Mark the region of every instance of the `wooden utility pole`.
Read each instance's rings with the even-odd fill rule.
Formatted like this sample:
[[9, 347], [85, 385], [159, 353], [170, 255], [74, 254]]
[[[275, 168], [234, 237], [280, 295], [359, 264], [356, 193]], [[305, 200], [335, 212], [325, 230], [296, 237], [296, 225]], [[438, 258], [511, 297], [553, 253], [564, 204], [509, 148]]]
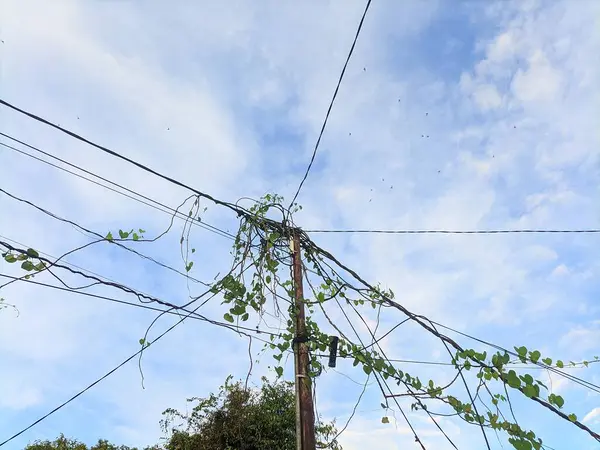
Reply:
[[303, 276], [301, 255], [299, 233], [294, 229], [291, 244], [291, 248], [293, 259], [293, 277], [295, 297], [295, 343], [294, 348], [296, 399], [296, 424], [297, 450], [316, 450], [315, 424], [314, 407], [313, 403], [311, 381], [309, 375], [309, 359], [306, 328], [303, 289]]

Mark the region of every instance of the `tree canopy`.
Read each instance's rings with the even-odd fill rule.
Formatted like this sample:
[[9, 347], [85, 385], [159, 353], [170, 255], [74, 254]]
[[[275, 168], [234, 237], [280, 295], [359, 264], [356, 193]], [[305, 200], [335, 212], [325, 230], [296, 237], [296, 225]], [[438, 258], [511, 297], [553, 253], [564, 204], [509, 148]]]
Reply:
[[[161, 421], [162, 428], [170, 437], [166, 446], [166, 450], [228, 450], [232, 449], [251, 450], [264, 450], [271, 449], [292, 450], [296, 448], [295, 413], [295, 395], [293, 383], [284, 381], [269, 383], [264, 377], [261, 389], [248, 389], [241, 382], [231, 383], [229, 377], [217, 395], [213, 394], [206, 398], [192, 398], [187, 401], [195, 404], [190, 414], [183, 414], [173, 409], [168, 409], [162, 414], [166, 417]], [[325, 423], [319, 422], [316, 427], [317, 442], [323, 447], [341, 450], [341, 446], [336, 442], [337, 431], [334, 423]]]
[[[270, 382], [264, 377], [260, 388], [248, 388], [240, 382], [232, 383], [229, 376], [217, 394], [212, 393], [206, 398], [194, 397], [186, 400], [194, 406], [189, 414], [184, 414], [175, 409], [170, 408], [163, 412], [163, 418], [160, 422], [161, 428], [165, 433], [164, 444], [146, 447], [142, 450], [292, 450], [296, 449], [295, 394], [293, 383], [282, 381]], [[139, 450], [139, 448], [113, 444], [101, 439], [91, 447], [75, 439], [70, 439], [61, 434], [55, 441], [38, 441], [27, 446], [24, 450]], [[317, 439], [320, 447], [326, 447], [333, 450], [343, 450], [336, 440], [337, 432], [334, 422], [327, 423], [319, 422], [316, 427]]]
[[[123, 445], [118, 446], [110, 443], [106, 440], [101, 439], [94, 445], [90, 447], [83, 443], [75, 439], [66, 438], [62, 433], [58, 438], [53, 441], [46, 440], [44, 441], [37, 441], [34, 443], [27, 446], [24, 450], [138, 450], [138, 447], [131, 447]], [[160, 446], [152, 446], [144, 447], [143, 450], [163, 450]]]

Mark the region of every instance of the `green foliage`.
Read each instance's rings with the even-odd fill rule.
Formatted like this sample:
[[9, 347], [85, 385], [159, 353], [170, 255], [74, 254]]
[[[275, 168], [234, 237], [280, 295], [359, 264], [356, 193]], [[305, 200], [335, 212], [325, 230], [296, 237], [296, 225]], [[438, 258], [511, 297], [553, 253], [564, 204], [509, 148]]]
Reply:
[[[129, 231], [125, 231], [121, 229], [118, 230], [119, 240], [124, 241], [130, 240], [131, 241], [138, 241], [144, 239], [145, 230], [139, 228], [137, 231], [133, 229]], [[104, 239], [112, 243], [115, 239], [112, 232], [109, 231]]]
[[[292, 382], [269, 382], [264, 377], [261, 389], [247, 389], [239, 382], [232, 384], [230, 376], [216, 395], [212, 394], [205, 398], [194, 398], [187, 400], [194, 405], [190, 414], [183, 414], [173, 409], [167, 409], [163, 414], [165, 418], [161, 423], [164, 431], [170, 435], [165, 450], [223, 450], [236, 449], [269, 450], [275, 449], [292, 450], [296, 449], [295, 414], [295, 392]], [[334, 423], [323, 423], [316, 426], [317, 440], [321, 445], [334, 450], [342, 450], [334, 438], [337, 434]]]
[[[354, 342], [328, 317], [325, 308], [330, 301], [342, 308], [354, 309], [358, 316], [360, 307], [378, 308], [394, 299], [394, 293], [379, 286], [368, 289], [356, 289], [343, 280], [334, 270], [328, 270], [328, 262], [319, 249], [308, 243], [302, 247], [305, 262], [319, 282], [313, 283], [306, 277], [311, 294], [305, 297], [306, 317], [306, 342], [311, 355], [327, 352], [330, 337], [313, 318], [316, 310], [321, 311], [339, 337], [338, 354], [340, 358], [348, 358], [367, 375], [374, 374], [386, 380], [392, 380], [416, 399], [412, 409], [430, 412], [423, 400], [433, 401], [454, 411], [455, 415], [467, 423], [505, 432], [511, 445], [517, 449], [525, 448], [540, 449], [543, 441], [531, 431], [523, 430], [516, 422], [509, 419], [513, 414], [503, 413], [503, 408], [511, 409], [507, 388], [527, 398], [540, 400], [551, 408], [563, 409], [564, 399], [549, 392], [543, 382], [526, 373], [521, 373], [510, 367], [517, 363], [551, 367], [553, 360], [543, 356], [539, 350], [531, 350], [524, 346], [515, 347], [516, 354], [503, 351], [489, 355], [474, 349], [461, 349], [457, 345], [451, 362], [458, 372], [454, 382], [465, 372], [474, 371], [480, 384], [471, 388], [475, 392], [472, 397], [460, 399], [449, 394], [448, 390], [453, 383], [440, 387], [433, 379], [425, 383], [418, 377], [402, 371], [386, 358], [376, 345], [365, 346]], [[250, 315], [262, 316], [267, 293], [271, 295], [277, 309], [279, 300], [288, 302], [288, 319], [285, 331], [276, 336], [271, 335], [263, 350], [273, 350], [272, 356], [278, 364], [272, 367], [279, 378], [283, 375], [282, 361], [286, 353], [292, 351], [295, 327], [294, 293], [287, 266], [282, 276], [280, 262], [289, 257], [290, 230], [282, 227], [280, 220], [269, 220], [269, 214], [280, 209], [281, 196], [267, 195], [249, 209], [250, 215], [243, 217], [233, 248], [234, 261], [240, 269], [212, 287], [214, 293], [222, 293], [224, 305], [229, 309], [223, 316], [226, 321], [232, 324], [248, 320]], [[310, 379], [319, 376], [325, 368], [317, 357], [310, 359]], [[479, 414], [475, 401], [483, 402], [487, 396], [492, 408], [486, 407], [486, 414]], [[243, 272], [251, 265], [255, 272], [250, 277]], [[563, 362], [557, 359], [555, 368], [563, 368]]]
[[[62, 433], [58, 438], [53, 441], [46, 440], [44, 441], [39, 440], [27, 446], [24, 450], [138, 450], [138, 447], [130, 447], [122, 445], [114, 445], [105, 440], [100, 439], [96, 444], [90, 447], [78, 440], [66, 438]], [[146, 447], [142, 450], [163, 450], [161, 446], [156, 445]]]
[[[518, 370], [514, 364], [529, 364], [555, 371], [565, 367], [565, 363], [543, 355], [540, 351], [522, 346], [514, 347], [515, 352], [502, 350], [492, 354], [462, 347], [450, 339], [442, 337], [426, 318], [417, 318], [393, 303], [394, 293], [379, 286], [356, 287], [345, 281], [331, 265], [333, 258], [304, 236], [301, 245], [306, 268], [313, 274], [305, 277], [306, 334], [299, 336], [308, 348], [310, 357], [309, 384], [325, 370], [317, 355], [327, 352], [330, 339], [314, 318], [319, 311], [338, 337], [338, 357], [349, 359], [367, 375], [394, 382], [399, 389], [417, 401], [410, 407], [431, 414], [435, 405], [446, 410], [442, 414], [453, 415], [467, 423], [505, 433], [509, 443], [516, 449], [541, 449], [543, 441], [532, 431], [523, 430], [512, 414], [511, 394], [532, 399], [586, 430], [575, 415], [561, 412], [566, 402], [562, 397], [549, 391], [544, 383], [525, 371]], [[301, 209], [297, 204], [288, 212], [282, 206], [283, 200], [280, 196], [269, 194], [240, 214], [241, 222], [232, 248], [233, 266], [230, 273], [212, 285], [210, 292], [221, 295], [224, 320], [233, 327], [252, 319], [263, 320], [267, 298], [272, 299], [274, 310], [285, 314], [281, 304], [286, 305], [288, 318], [285, 328], [277, 334], [271, 334], [262, 351], [271, 350], [273, 359], [278, 363], [271, 368], [279, 378], [283, 376], [285, 358], [293, 349], [297, 332], [295, 325], [297, 314], [294, 287], [289, 277], [290, 233], [299, 231], [290, 227], [290, 214]], [[283, 382], [270, 385], [266, 384], [258, 391], [244, 389], [240, 384], [229, 384], [229, 379], [217, 394], [204, 399], [192, 399], [197, 403], [192, 413], [185, 416], [174, 410], [165, 411], [164, 427], [171, 433], [168, 450], [249, 448], [295, 448], [292, 386]], [[379, 347], [371, 330], [372, 343], [354, 342], [327, 316], [326, 307], [333, 303], [343, 311], [353, 311], [362, 318], [360, 309], [381, 311], [382, 306], [395, 306], [443, 341], [457, 374], [451, 383], [441, 386], [432, 379], [425, 382], [395, 366]], [[48, 268], [34, 249], [25, 251], [8, 251], [1, 256], [10, 264], [19, 262], [27, 277]], [[186, 274], [190, 272], [195, 263], [187, 258], [196, 251], [189, 247], [190, 224], [187, 220], [180, 239], [181, 253]], [[476, 377], [478, 383], [460, 398], [449, 390], [455, 381], [462, 378], [465, 386], [467, 371]], [[118, 240], [109, 232], [105, 238], [108, 242], [143, 239], [144, 229], [126, 231], [118, 230]], [[324, 441], [336, 434], [333, 424], [320, 426], [319, 437]], [[194, 221], [199, 209], [199, 201], [197, 197], [188, 219]], [[570, 366], [589, 366], [589, 360], [578, 363], [570, 362]], [[144, 348], [151, 343], [144, 338], [139, 343]], [[280, 413], [273, 414], [274, 405], [279, 407]], [[173, 426], [173, 420], [182, 420], [180, 424]], [[485, 405], [484, 415], [477, 409]], [[386, 414], [381, 422], [390, 422]], [[270, 218], [275, 213], [284, 217]], [[381, 406], [389, 409], [387, 402]]]

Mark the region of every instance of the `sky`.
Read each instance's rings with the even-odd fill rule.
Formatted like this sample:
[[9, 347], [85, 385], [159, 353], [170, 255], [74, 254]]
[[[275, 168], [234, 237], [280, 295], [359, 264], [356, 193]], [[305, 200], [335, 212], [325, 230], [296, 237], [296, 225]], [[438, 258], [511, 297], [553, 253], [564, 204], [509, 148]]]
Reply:
[[[593, 0], [466, 2], [380, 0], [372, 3], [330, 117], [312, 169], [298, 199], [303, 208], [294, 219], [303, 229], [599, 229], [600, 83], [600, 3]], [[275, 192], [291, 200], [303, 175], [366, 2], [362, 1], [250, 2], [176, 2], [4, 0], [0, 7], [0, 97], [211, 195], [231, 202]], [[555, 359], [578, 361], [600, 355], [599, 234], [422, 235], [308, 234], [368, 280], [393, 290], [404, 307], [458, 330], [510, 349], [523, 344]], [[0, 441], [22, 429], [103, 375], [140, 348], [138, 342], [156, 313], [23, 283], [3, 287], [0, 296], [19, 310], [0, 310]], [[248, 340], [227, 330], [189, 319], [147, 350], [142, 361], [144, 386], [135, 360], [4, 447], [17, 450], [38, 439], [54, 439], [60, 432], [91, 444], [101, 437], [120, 444], [144, 446], [159, 441], [161, 412], [168, 407], [185, 408], [185, 398], [213, 393], [229, 374], [243, 379], [248, 371]], [[111, 230], [141, 228], [154, 237], [169, 225], [169, 216], [0, 145], [1, 189], [103, 234]], [[176, 208], [190, 193], [1, 106], [0, 131]], [[104, 242], [68, 256], [65, 261], [174, 303], [184, 303], [189, 290], [199, 294], [201, 286]], [[56, 257], [91, 240], [88, 235], [0, 192], [0, 237]], [[371, 383], [340, 441], [345, 450], [418, 448], [413, 436], [398, 412], [389, 424], [382, 424], [381, 392]], [[317, 410], [326, 419], [345, 424], [366, 381], [363, 371], [341, 361], [337, 370], [324, 372], [317, 380]], [[517, 419], [555, 449], [593, 449], [598, 443], [573, 426], [526, 400], [515, 400]], [[390, 358], [448, 362], [446, 349], [416, 326], [407, 323], [381, 342]], [[191, 238], [197, 251], [192, 276], [208, 282], [230, 266], [230, 239], [198, 227]], [[564, 378], [537, 371], [553, 392], [565, 396], [565, 410], [600, 432], [600, 396]], [[183, 270], [179, 249], [180, 222], [175, 222], [174, 231], [155, 243], [135, 246], [142, 252]], [[405, 404], [408, 417], [428, 450], [452, 448], [426, 416]], [[439, 421], [460, 449], [485, 449], [479, 429], [445, 417]], [[204, 221], [234, 234], [239, 221], [233, 212], [203, 201]], [[451, 373], [443, 366], [405, 363], [399, 367], [424, 379], [445, 380]], [[256, 384], [272, 364], [255, 342], [252, 380]], [[568, 372], [599, 385], [600, 369], [591, 365]], [[134, 302], [136, 298], [113, 289], [94, 287], [89, 291]], [[382, 331], [402, 321], [402, 314], [385, 312], [380, 322]], [[206, 315], [219, 320], [225, 310], [216, 300], [203, 307]], [[150, 333], [150, 340], [174, 323], [175, 319], [163, 318]], [[489, 432], [491, 449], [509, 448], [504, 439]], [[484, 345], [447, 332], [465, 346], [490, 351]], [[16, 274], [14, 266], [1, 264], [0, 273]], [[53, 277], [41, 274], [36, 280], [54, 284]], [[31, 151], [1, 136], [0, 142]], [[65, 276], [65, 281], [81, 284], [75, 277]]]

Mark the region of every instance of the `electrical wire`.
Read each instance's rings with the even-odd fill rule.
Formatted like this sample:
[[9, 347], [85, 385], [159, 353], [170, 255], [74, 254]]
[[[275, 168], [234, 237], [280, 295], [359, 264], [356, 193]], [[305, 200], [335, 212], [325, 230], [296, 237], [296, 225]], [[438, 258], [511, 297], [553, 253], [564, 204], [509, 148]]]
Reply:
[[[89, 385], [52, 410], [36, 420], [32, 423], [0, 443], [0, 447], [1, 447], [18, 437], [27, 431], [64, 407], [76, 399], [102, 381], [142, 353], [147, 348], [142, 345], [142, 348], [127, 358], [115, 367]], [[204, 303], [202, 303], [186, 316], [182, 317], [174, 324], [154, 339], [153, 344], [158, 341], [180, 324], [187, 318], [198, 310]], [[217, 295], [217, 293], [213, 293], [207, 300], [207, 301]], [[207, 291], [205, 294], [209, 293], [211, 291]]]
[[[47, 215], [52, 218], [61, 222], [67, 223], [79, 230], [92, 235], [100, 239], [105, 239], [101, 234], [85, 227], [73, 221], [61, 217], [25, 199], [16, 196], [0, 188], [0, 193], [3, 193], [13, 199], [26, 204]], [[171, 271], [185, 278], [208, 287], [210, 284], [195, 278], [190, 275], [164, 263], [152, 257], [148, 256], [113, 239], [112, 243], [123, 249], [155, 264]]]
[[536, 234], [547, 233], [551, 234], [574, 233], [600, 233], [600, 229], [504, 229], [482, 230], [444, 230], [440, 229], [422, 230], [379, 230], [357, 229], [341, 230], [343, 229], [317, 229], [315, 230], [303, 230], [307, 233], [335, 233], [340, 234], [344, 233], [363, 234], [513, 234], [517, 233], [530, 234]]
[[247, 216], [251, 215], [248, 211], [231, 203], [220, 200], [171, 177], [163, 174], [145, 165], [134, 160], [106, 147], [96, 143], [76, 133], [51, 122], [37, 115], [22, 109], [0, 98], [0, 105], [3, 105], [13, 110], [34, 120], [49, 126], [116, 158], [120, 159], [162, 179], [170, 183], [188, 190], [199, 196], [211, 201], [216, 204], [223, 206], [235, 212], [239, 215]]
[[[310, 252], [313, 262], [316, 258], [322, 261], [328, 260], [337, 266], [356, 280], [369, 291], [374, 292], [382, 292], [369, 283], [348, 266], [343, 264], [329, 252], [317, 246], [304, 235], [302, 241], [305, 251]], [[449, 337], [438, 332], [432, 322], [426, 317], [416, 315], [400, 304], [383, 294], [382, 301], [385, 305], [399, 310], [430, 333], [444, 342], [450, 344], [456, 351], [465, 351], [460, 345]], [[553, 405], [542, 399], [534, 396], [531, 400], [551, 411], [563, 419], [571, 422], [579, 428], [585, 431], [600, 442], [600, 435], [578, 420], [574, 420]], [[344, 281], [346, 287], [355, 291], [362, 295], [362, 291], [365, 289], [354, 286], [348, 282]], [[556, 370], [568, 379], [569, 375]], [[544, 368], [555, 371], [548, 366]], [[523, 393], [522, 389], [519, 390]]]
[[[175, 214], [180, 220], [189, 220], [189, 217], [179, 211], [152, 198], [124, 186], [53, 155], [38, 148], [2, 132], [0, 132], [1, 135], [44, 155], [99, 179], [116, 187], [146, 200], [146, 201], [98, 182], [82, 175], [50, 162], [10, 145], [2, 142], [0, 144], [2, 146], [55, 168], [116, 193], [169, 215]], [[191, 222], [197, 226], [227, 238], [234, 240], [236, 236], [226, 231], [218, 228], [206, 222], [200, 222], [195, 220]]]
[[[88, 269], [82, 267], [75, 264], [71, 262], [63, 261], [65, 265], [78, 269], [89, 274], [94, 275], [102, 279], [115, 284], [120, 284], [115, 280]], [[0, 239], [3, 239], [14, 244], [21, 246], [25, 248], [32, 248], [32, 247], [20, 242], [2, 235], [0, 235]], [[55, 256], [39, 250], [36, 250], [39, 254], [55, 260], [59, 259]], [[135, 291], [145, 294], [147, 296], [151, 295], [139, 289], [135, 289]]]
[[307, 169], [288, 208], [288, 211], [292, 207], [298, 196], [308, 176], [313, 164], [323, 135], [332, 109], [348, 65], [352, 55], [362, 28], [367, 13], [371, 4], [371, 0], [367, 0], [366, 5], [350, 49], [340, 75], [333, 95], [329, 105], [321, 128]]
[[[571, 381], [595, 392], [600, 394], [600, 386], [570, 374], [565, 373], [557, 368], [538, 362], [533, 362], [536, 366], [553, 372]], [[447, 326], [431, 320], [430, 322], [440, 327], [448, 330], [493, 348], [497, 350], [505, 352], [510, 355], [517, 357], [519, 357], [518, 354], [503, 347], [459, 331]], [[594, 362], [595, 361], [591, 361], [587, 364]]]
[[[87, 297], [103, 300], [116, 303], [168, 314], [175, 315], [181, 317], [176, 311], [155, 307], [145, 304], [131, 302], [107, 296], [67, 288], [42, 282], [16, 277], [9, 275], [0, 273], [0, 277], [17, 281], [21, 281], [27, 283], [43, 287], [66, 292]], [[251, 328], [218, 321], [210, 319], [205, 316], [195, 313], [188, 318], [205, 322], [236, 331], [242, 330], [258, 334], [262, 334], [280, 338], [281, 335], [255, 328]], [[272, 343], [255, 337], [254, 338], [267, 344]], [[183, 308], [182, 311], [189, 312]]]

